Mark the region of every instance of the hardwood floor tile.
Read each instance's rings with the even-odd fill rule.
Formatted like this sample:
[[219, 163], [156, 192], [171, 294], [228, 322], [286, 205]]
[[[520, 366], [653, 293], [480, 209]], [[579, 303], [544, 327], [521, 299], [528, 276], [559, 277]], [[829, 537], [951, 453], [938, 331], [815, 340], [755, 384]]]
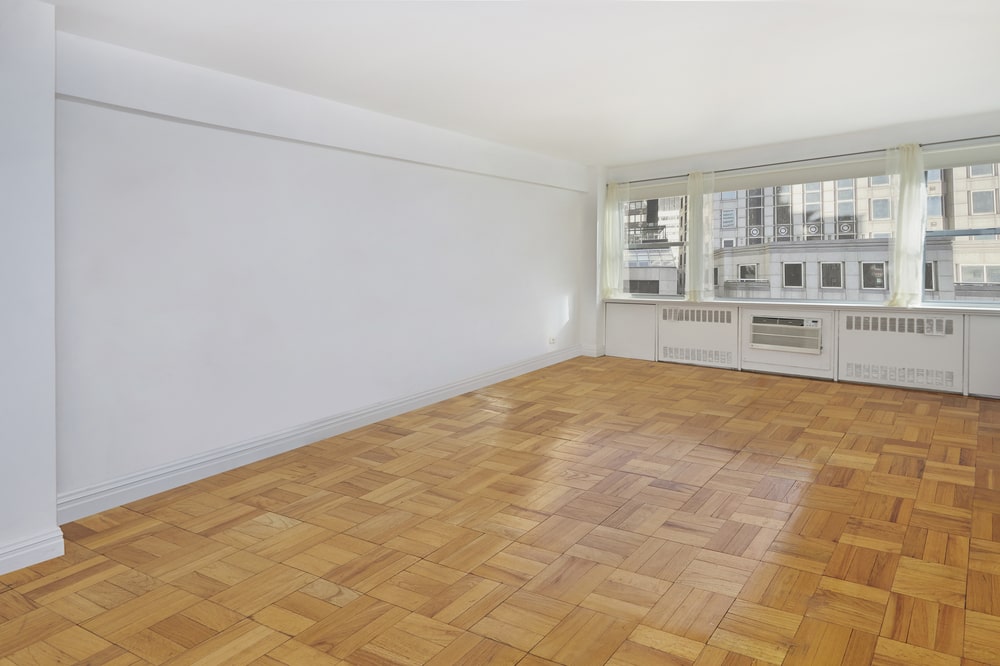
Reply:
[[1000, 403], [994, 400], [611, 358], [579, 357], [67, 524], [65, 556], [0, 576], [0, 664], [252, 664], [256, 666], [518, 664], [525, 666], [688, 664], [707, 666], [827, 664], [1000, 664]]

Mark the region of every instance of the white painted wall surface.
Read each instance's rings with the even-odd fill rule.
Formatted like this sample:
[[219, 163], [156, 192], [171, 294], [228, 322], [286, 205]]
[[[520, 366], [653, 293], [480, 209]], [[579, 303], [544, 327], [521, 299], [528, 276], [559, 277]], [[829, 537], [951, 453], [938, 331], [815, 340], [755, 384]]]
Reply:
[[[355, 413], [555, 353], [580, 353], [579, 306], [593, 224], [584, 212], [586, 195], [575, 190], [508, 179], [510, 162], [495, 176], [340, 150], [336, 148], [188, 122], [72, 99], [57, 102], [57, 228], [58, 276], [59, 500], [102, 495], [89, 509], [114, 499], [114, 486], [177, 464], [337, 415]], [[477, 144], [457, 146], [456, 159], [476, 159]], [[227, 76], [238, 91], [247, 83]], [[226, 79], [214, 93], [224, 97]]]
[[62, 553], [62, 539], [56, 523], [55, 433], [55, 407], [53, 163], [54, 7], [32, 0], [0, 0], [0, 217], [0, 453], [0, 574]]

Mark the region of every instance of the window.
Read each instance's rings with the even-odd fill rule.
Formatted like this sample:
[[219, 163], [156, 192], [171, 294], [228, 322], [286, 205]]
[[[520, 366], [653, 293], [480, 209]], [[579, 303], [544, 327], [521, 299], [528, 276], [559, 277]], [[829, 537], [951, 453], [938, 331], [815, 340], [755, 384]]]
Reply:
[[844, 287], [843, 274], [843, 264], [840, 262], [821, 262], [820, 267], [821, 287], [827, 289], [841, 289]]
[[722, 239], [722, 248], [731, 248], [736, 247], [736, 239], [728, 238], [730, 239]]
[[740, 264], [738, 268], [739, 281], [752, 281], [757, 279], [757, 264]]
[[996, 212], [995, 191], [992, 190], [971, 191], [971, 214], [992, 214]]
[[961, 283], [985, 283], [985, 267], [982, 265], [959, 265], [959, 278]]
[[805, 286], [804, 277], [804, 262], [789, 262], [783, 264], [783, 286], [787, 288], [802, 288]]
[[927, 196], [927, 213], [928, 217], [942, 217], [942, 196]]
[[941, 169], [932, 169], [926, 171], [926, 180], [928, 183], [941, 181]]
[[624, 204], [626, 244], [622, 268], [625, 293], [633, 293], [675, 296], [684, 294], [684, 281], [686, 196], [676, 196], [639, 201], [630, 201]]
[[862, 289], [876, 289], [881, 290], [886, 289], [886, 272], [885, 274], [886, 264], [883, 262], [861, 262]]
[[721, 226], [723, 229], [730, 228], [735, 228], [737, 224], [737, 213], [736, 209], [725, 209], [721, 211]]
[[[985, 303], [1000, 304], [1000, 269], [990, 269], [1000, 265], [1000, 221], [996, 189], [988, 189], [992, 183], [981, 178], [998, 174], [998, 163], [959, 165], [953, 168], [927, 172], [928, 183], [935, 178], [941, 181], [938, 192], [940, 196], [928, 196], [928, 227], [925, 238], [924, 253], [928, 262], [934, 262], [933, 290], [929, 289], [922, 294], [925, 302]], [[951, 275], [946, 274], [943, 267], [949, 267]], [[925, 275], [925, 288], [929, 283], [929, 277]]]
[[890, 177], [887, 175], [882, 175], [880, 176], [874, 176], [870, 178], [870, 185], [875, 186], [886, 185], [890, 185]]
[[924, 291], [935, 291], [937, 282], [936, 275], [936, 262], [925, 262], [924, 279]]
[[891, 210], [890, 199], [886, 198], [871, 199], [871, 217], [875, 220], [885, 220], [891, 218]]

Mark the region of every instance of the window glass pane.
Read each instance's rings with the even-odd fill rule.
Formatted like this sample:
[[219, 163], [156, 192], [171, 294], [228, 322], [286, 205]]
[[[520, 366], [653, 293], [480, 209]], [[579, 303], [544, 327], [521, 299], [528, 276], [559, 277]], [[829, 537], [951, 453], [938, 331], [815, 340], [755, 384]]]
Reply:
[[684, 284], [686, 205], [686, 197], [679, 196], [642, 201], [628, 202], [625, 234], [626, 240], [623, 264], [624, 292], [672, 296], [684, 295]]
[[[882, 269], [881, 282], [884, 286], [890, 268], [892, 240], [891, 202], [885, 189], [880, 190], [879, 203], [873, 206], [867, 175], [863, 180], [845, 179], [820, 182], [779, 184], [763, 189], [763, 196], [754, 196], [751, 191], [737, 202], [736, 228], [722, 228], [722, 215], [714, 214], [712, 267], [719, 269], [717, 298], [765, 300], [793, 299], [797, 301], [839, 301], [884, 303], [887, 287], [879, 287], [874, 275], [878, 268]], [[868, 288], [861, 285], [861, 262], [871, 263]], [[716, 197], [715, 206], [721, 211], [731, 205]], [[824, 211], [822, 192], [829, 192], [826, 205], [833, 207]], [[855, 182], [865, 183], [863, 189], [856, 189]]]
[[890, 201], [888, 198], [872, 199], [872, 219], [888, 219], [891, 217], [890, 206]]
[[783, 272], [784, 286], [787, 288], [800, 288], [804, 286], [804, 264], [800, 262], [794, 263], [785, 263], [783, 266]]
[[942, 216], [942, 196], [928, 196], [927, 201], [927, 215], [930, 217], [938, 217]]
[[959, 273], [960, 281], [966, 283], [981, 283], [985, 281], [985, 268], [981, 265], [959, 265]]
[[874, 186], [875, 185], [888, 185], [890, 182], [890, 177], [887, 175], [880, 176], [874, 176], [870, 178], [870, 184]]
[[991, 180], [973, 176], [997, 174], [998, 165], [994, 163], [962, 166], [941, 170], [935, 196], [928, 196], [928, 218], [935, 218], [933, 224], [929, 219], [924, 248], [925, 260], [937, 264], [936, 289], [932, 292], [924, 292], [924, 302], [940, 301], [964, 303], [1000, 304], [1000, 254], [1000, 217], [997, 213], [997, 191], [990, 188]]
[[939, 182], [941, 179], [941, 169], [932, 169], [926, 171], [926, 178], [927, 182]]
[[994, 190], [984, 190], [982, 191], [973, 191], [971, 194], [971, 205], [973, 214], [989, 214], [995, 212], [995, 194]]
[[826, 288], [832, 288], [839, 289], [843, 288], [843, 267], [842, 263], [836, 262], [824, 262], [820, 264], [821, 283], [821, 287]]
[[863, 289], [874, 289], [883, 290], [887, 288], [885, 266], [885, 262], [861, 262], [861, 280]]

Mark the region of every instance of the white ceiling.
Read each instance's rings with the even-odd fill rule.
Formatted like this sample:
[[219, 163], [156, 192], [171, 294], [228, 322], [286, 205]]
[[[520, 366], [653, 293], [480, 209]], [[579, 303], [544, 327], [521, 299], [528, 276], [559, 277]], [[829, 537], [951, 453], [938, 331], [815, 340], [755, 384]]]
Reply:
[[830, 135], [903, 123], [1000, 110], [1000, 3], [996, 0], [791, 0], [783, 2], [350, 2], [265, 0], [50, 0], [55, 4], [58, 29], [305, 92], [373, 110], [587, 164], [611, 166]]

